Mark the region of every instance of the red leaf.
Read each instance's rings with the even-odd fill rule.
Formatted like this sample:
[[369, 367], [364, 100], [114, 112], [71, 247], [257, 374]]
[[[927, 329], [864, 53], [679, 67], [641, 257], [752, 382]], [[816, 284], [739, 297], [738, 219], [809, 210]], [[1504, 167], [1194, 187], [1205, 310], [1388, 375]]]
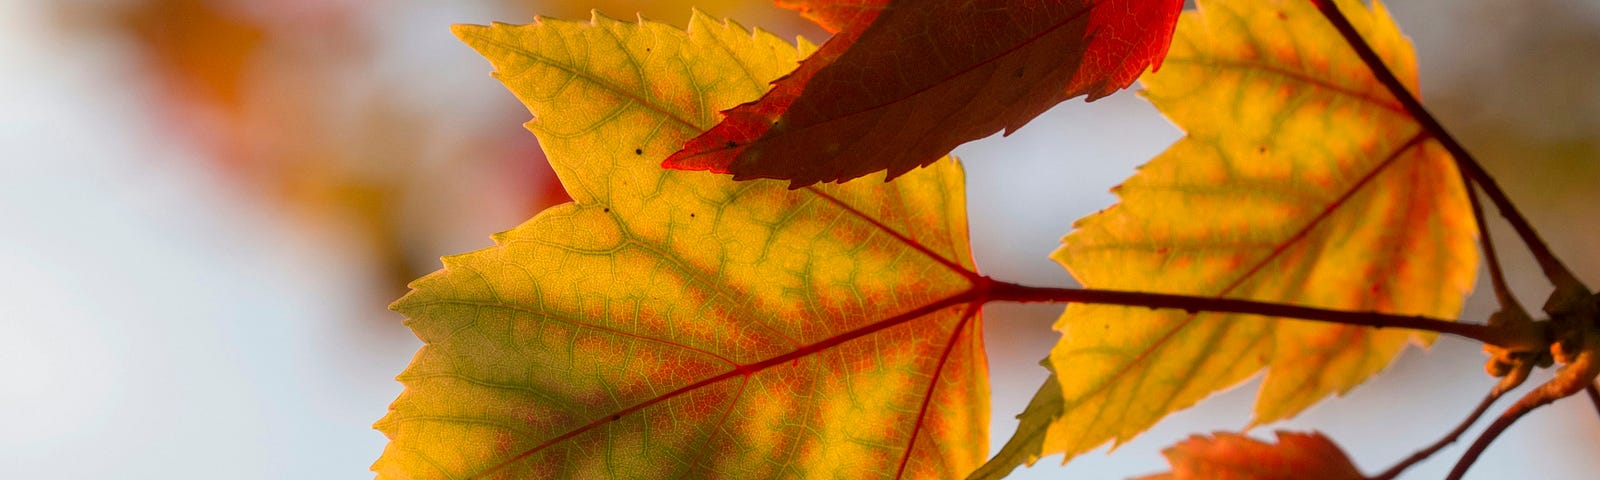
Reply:
[[787, 179], [794, 188], [822, 181], [843, 181], [886, 169], [890, 178], [935, 161], [958, 145], [1003, 130], [1008, 134], [1055, 104], [1081, 94], [1095, 100], [1127, 86], [1148, 67], [1156, 68], [1165, 54], [1182, 2], [1177, 0], [977, 0], [969, 2], [922, 0], [785, 0], [828, 28], [841, 28], [838, 34], [759, 100], [727, 110], [722, 123], [692, 140], [663, 163], [670, 168], [731, 173], [736, 180], [759, 178]]
[[1172, 472], [1146, 477], [1140, 480], [1175, 480], [1198, 479], [1221, 480], [1362, 480], [1366, 479], [1336, 444], [1320, 433], [1305, 433], [1278, 431], [1278, 443], [1274, 445], [1235, 433], [1219, 432], [1210, 437], [1196, 435], [1163, 451], [1173, 468]]
[[797, 10], [805, 17], [810, 19], [831, 32], [839, 32], [852, 23], [859, 21], [870, 23], [882, 9], [889, 5], [892, 0], [862, 0], [851, 2], [835, 0], [776, 0], [777, 6]]

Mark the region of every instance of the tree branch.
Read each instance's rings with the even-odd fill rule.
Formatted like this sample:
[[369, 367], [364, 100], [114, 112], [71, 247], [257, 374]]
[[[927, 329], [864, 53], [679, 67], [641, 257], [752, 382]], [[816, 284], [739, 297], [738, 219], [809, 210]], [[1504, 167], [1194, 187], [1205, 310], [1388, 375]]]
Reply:
[[1075, 303], [1116, 305], [1184, 310], [1191, 313], [1205, 312], [1246, 314], [1381, 328], [1401, 328], [1432, 331], [1455, 335], [1510, 349], [1537, 350], [1549, 346], [1538, 329], [1495, 328], [1487, 325], [1462, 323], [1429, 317], [1337, 310], [1286, 304], [1236, 299], [1125, 291], [1065, 288], [1033, 287], [992, 280], [985, 277], [979, 297], [982, 301], [1004, 301], [1026, 303]]
[[1384, 63], [1331, 0], [1310, 0], [1336, 29], [1377, 78], [1415, 119], [1451, 154], [1462, 173], [1479, 185], [1527, 246], [1546, 276], [1560, 289], [1584, 286], [1552, 252], [1493, 179], [1474, 158], [1424, 107]]
[[[1528, 393], [1511, 406], [1476, 439], [1451, 470], [1447, 480], [1459, 480], [1494, 439], [1524, 415], [1533, 410], [1584, 390], [1593, 390], [1596, 376], [1600, 374], [1600, 334], [1591, 326], [1583, 332], [1582, 346], [1572, 353], [1569, 360], [1561, 360], [1566, 363], [1553, 378]], [[1564, 357], [1558, 353], [1557, 358]]]

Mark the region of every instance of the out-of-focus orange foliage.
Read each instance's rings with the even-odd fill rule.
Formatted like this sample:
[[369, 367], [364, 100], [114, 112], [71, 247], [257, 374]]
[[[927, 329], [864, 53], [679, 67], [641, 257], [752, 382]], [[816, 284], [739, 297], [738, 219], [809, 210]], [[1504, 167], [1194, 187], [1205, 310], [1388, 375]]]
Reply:
[[156, 119], [172, 137], [166, 140], [190, 145], [239, 188], [252, 192], [311, 228], [322, 228], [348, 240], [344, 245], [365, 250], [384, 286], [376, 290], [387, 296], [433, 263], [428, 235], [451, 229], [418, 227], [450, 221], [465, 212], [449, 212], [412, 191], [430, 176], [428, 161], [451, 170], [484, 170], [504, 185], [499, 188], [468, 190], [475, 203], [521, 203], [516, 208], [523, 216], [567, 199], [535, 144], [513, 129], [467, 132], [472, 138], [460, 139], [461, 131], [448, 129], [441, 119], [396, 100], [416, 95], [404, 79], [386, 79], [375, 73], [378, 48], [364, 38], [360, 18], [381, 15], [386, 6], [377, 2], [288, 2], [265, 8], [224, 0], [140, 0], [106, 11], [64, 11], [75, 27], [107, 30], [120, 37], [142, 63], [150, 81], [129, 83], [151, 89]]
[[264, 27], [225, 11], [205, 0], [152, 0], [129, 8], [117, 20], [155, 64], [162, 67], [153, 71], [174, 91], [202, 98], [212, 104], [237, 110], [241, 103], [241, 85], [245, 67], [259, 50], [267, 33]]

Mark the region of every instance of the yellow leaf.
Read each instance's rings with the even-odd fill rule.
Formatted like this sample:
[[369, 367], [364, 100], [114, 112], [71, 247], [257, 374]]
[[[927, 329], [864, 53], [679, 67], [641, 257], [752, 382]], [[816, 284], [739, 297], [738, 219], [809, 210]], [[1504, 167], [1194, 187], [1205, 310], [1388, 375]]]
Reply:
[[723, 176], [660, 169], [660, 160], [716, 121], [719, 111], [759, 97], [772, 80], [792, 69], [805, 51], [767, 34], [713, 21], [697, 13], [686, 31], [653, 22], [625, 23], [597, 16], [589, 24], [545, 19], [530, 25], [458, 26], [455, 33], [492, 62], [497, 76], [536, 116], [529, 124], [572, 199], [495, 238], [494, 247], [444, 259], [445, 268], [413, 283], [413, 291], [393, 306], [426, 344], [400, 378], [407, 388], [378, 426], [392, 441], [373, 467], [381, 478], [880, 478], [957, 478], [974, 469], [986, 454], [988, 392], [959, 165], [950, 159], [896, 180], [790, 190], [781, 181], [735, 183]]
[[[1086, 287], [1226, 297], [1343, 309], [1454, 318], [1472, 284], [1476, 266], [1475, 227], [1458, 174], [1448, 156], [1384, 89], [1309, 1], [1202, 0], [1197, 11], [1183, 14], [1163, 71], [1144, 76], [1145, 96], [1187, 134], [1115, 190], [1122, 203], [1079, 221], [1054, 256]], [[1266, 423], [1292, 416], [1329, 395], [1346, 392], [1386, 366], [1409, 340], [1427, 344], [1432, 335], [1246, 316], [1073, 304], [1055, 326], [1064, 335], [1047, 360], [1055, 374], [1038, 395], [1014, 438], [981, 474], [988, 479], [1047, 454], [1064, 453], [1069, 458], [1110, 441], [1125, 442], [1165, 416], [1267, 369], [1252, 423]], [[1391, 68], [1415, 90], [1415, 64], [1410, 46], [1381, 6], [1341, 0], [1340, 7]]]

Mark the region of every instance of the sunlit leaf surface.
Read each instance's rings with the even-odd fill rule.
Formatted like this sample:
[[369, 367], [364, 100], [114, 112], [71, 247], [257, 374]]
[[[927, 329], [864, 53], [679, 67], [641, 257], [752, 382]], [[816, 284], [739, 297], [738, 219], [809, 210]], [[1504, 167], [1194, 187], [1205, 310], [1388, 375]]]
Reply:
[[1366, 479], [1337, 445], [1319, 432], [1306, 433], [1278, 431], [1276, 444], [1260, 441], [1240, 434], [1219, 432], [1211, 436], [1194, 436], [1163, 451], [1172, 467], [1172, 472], [1144, 477], [1138, 480], [1362, 480]]
[[495, 247], [444, 259], [445, 268], [412, 284], [414, 291], [393, 306], [426, 344], [400, 378], [407, 388], [377, 427], [393, 440], [373, 468], [387, 478], [960, 478], [987, 455], [988, 388], [966, 228], [962, 172], [952, 160], [895, 180], [789, 191], [780, 181], [736, 183], [724, 176], [661, 169], [658, 162], [688, 139], [714, 124], [718, 111], [757, 97], [809, 49], [695, 15], [687, 32], [658, 23], [626, 23], [599, 17], [587, 23], [545, 20], [530, 25], [458, 26], [455, 33], [494, 64], [497, 76], [536, 116], [529, 123], [573, 200], [495, 237]]
[[[1308, 1], [1211, 0], [1184, 14], [1163, 71], [1144, 77], [1145, 95], [1187, 135], [1114, 190], [1122, 203], [1081, 220], [1054, 255], [1085, 287], [1190, 294], [1301, 304], [1319, 307], [1455, 318], [1475, 275], [1474, 222], [1457, 172], [1448, 156], [1395, 101]], [[1292, 416], [1327, 396], [1346, 392], [1387, 366], [1408, 341], [1427, 343], [1432, 335], [1246, 316], [1073, 304], [1055, 326], [1064, 335], [1047, 360], [1055, 375], [1036, 396], [1014, 437], [984, 472], [997, 474], [1046, 454], [1065, 453], [1068, 458], [1108, 442], [1125, 442], [1169, 414], [1266, 370], [1253, 423], [1266, 423]], [[1389, 65], [1414, 89], [1416, 69], [1411, 49], [1382, 6], [1348, 1], [1339, 5]]]

